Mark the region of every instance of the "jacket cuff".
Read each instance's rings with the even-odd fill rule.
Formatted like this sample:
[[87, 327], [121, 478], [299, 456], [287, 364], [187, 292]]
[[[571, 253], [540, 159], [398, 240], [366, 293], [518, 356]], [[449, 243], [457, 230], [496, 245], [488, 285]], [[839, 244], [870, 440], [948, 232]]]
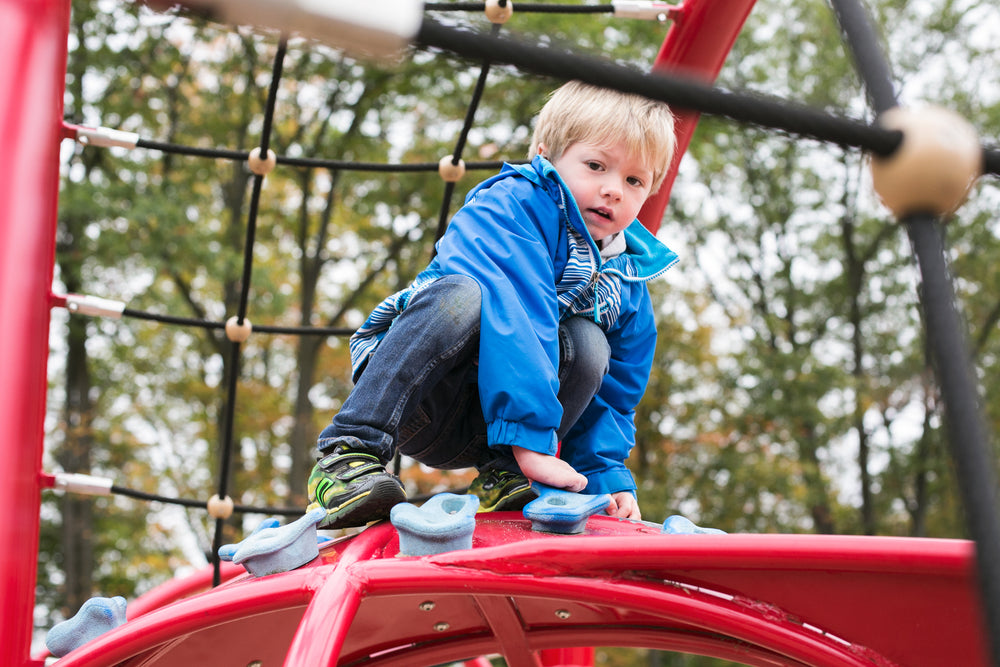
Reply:
[[614, 469], [588, 475], [588, 484], [582, 493], [594, 495], [605, 493], [611, 494], [623, 491], [628, 491], [635, 495], [636, 493], [636, 485], [633, 477], [630, 471], [627, 469]]
[[487, 424], [487, 434], [489, 446], [518, 446], [532, 451], [555, 456], [558, 450], [558, 441], [554, 429], [546, 428], [534, 428], [519, 422], [515, 422], [499, 419]]

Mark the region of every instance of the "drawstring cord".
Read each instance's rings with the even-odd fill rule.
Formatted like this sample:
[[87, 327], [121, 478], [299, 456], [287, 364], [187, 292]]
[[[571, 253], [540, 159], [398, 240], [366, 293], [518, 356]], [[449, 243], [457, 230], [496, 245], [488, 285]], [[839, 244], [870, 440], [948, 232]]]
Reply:
[[594, 283], [593, 281], [594, 289], [594, 322], [600, 325], [601, 319], [602, 304], [598, 287], [600, 279], [600, 273], [595, 273]]

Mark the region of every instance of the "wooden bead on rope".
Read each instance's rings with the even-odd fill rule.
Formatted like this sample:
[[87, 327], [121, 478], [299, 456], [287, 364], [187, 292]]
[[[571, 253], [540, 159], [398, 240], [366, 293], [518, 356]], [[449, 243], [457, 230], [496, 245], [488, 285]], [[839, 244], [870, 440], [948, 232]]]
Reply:
[[490, 21], [495, 24], [504, 24], [513, 15], [513, 1], [507, 0], [501, 4], [501, 0], [486, 0], [485, 5], [485, 14]]
[[466, 168], [464, 161], [460, 159], [457, 164], [453, 164], [453, 156], [448, 155], [442, 158], [439, 162], [439, 174], [445, 182], [456, 182], [464, 176]]
[[237, 343], [242, 343], [246, 341], [252, 332], [252, 324], [246, 317], [240, 325], [238, 316], [233, 316], [227, 320], [225, 327], [226, 336], [231, 341]]
[[216, 493], [207, 501], [207, 510], [210, 516], [219, 519], [228, 519], [232, 514], [234, 510], [234, 503], [231, 497], [227, 496], [221, 500]]
[[266, 176], [276, 165], [276, 155], [272, 150], [268, 150], [266, 159], [261, 159], [261, 152], [259, 147], [252, 149], [249, 155], [247, 161], [250, 171], [261, 176]]
[[879, 119], [880, 126], [903, 131], [903, 140], [894, 153], [888, 157], [873, 156], [871, 162], [873, 186], [883, 203], [898, 217], [916, 213], [929, 213], [943, 216], [953, 213], [964, 201], [983, 168], [982, 150], [975, 129], [959, 115], [949, 110], [938, 107], [930, 107], [914, 110], [896, 107], [882, 114]]

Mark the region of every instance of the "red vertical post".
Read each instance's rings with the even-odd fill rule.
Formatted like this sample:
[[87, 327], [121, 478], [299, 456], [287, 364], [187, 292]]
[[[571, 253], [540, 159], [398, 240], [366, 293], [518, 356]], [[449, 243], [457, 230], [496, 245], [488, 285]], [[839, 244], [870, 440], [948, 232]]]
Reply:
[[[701, 0], [682, 3], [653, 65], [653, 71], [674, 72], [703, 79], [707, 82], [714, 81], [722, 67], [756, 0]], [[658, 193], [648, 200], [638, 216], [641, 221], [654, 234], [659, 229], [680, 161], [688, 146], [700, 116], [697, 112], [677, 109], [675, 131], [677, 138], [677, 148], [666, 178]]]
[[3, 425], [0, 451], [3, 473], [0, 495], [0, 664], [15, 667], [29, 664], [36, 578], [44, 423], [46, 399], [49, 322], [59, 179], [59, 158], [69, 18], [69, 0], [0, 0], [0, 23], [4, 26], [0, 45], [0, 144], [3, 157], [0, 168], [0, 338], [3, 344], [0, 365], [0, 421]]

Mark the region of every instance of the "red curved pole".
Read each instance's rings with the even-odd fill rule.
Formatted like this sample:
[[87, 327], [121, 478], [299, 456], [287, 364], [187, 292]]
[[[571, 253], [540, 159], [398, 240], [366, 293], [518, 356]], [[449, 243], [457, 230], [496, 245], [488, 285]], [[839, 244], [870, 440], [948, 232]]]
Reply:
[[388, 521], [371, 527], [354, 537], [339, 557], [338, 566], [329, 577], [322, 581], [317, 581], [318, 590], [305, 612], [286, 655], [284, 667], [297, 667], [301, 665], [314, 665], [318, 667], [333, 667], [346, 639], [365, 592], [365, 580], [353, 566], [376, 558], [393, 538], [394, 532]]
[[[207, 566], [190, 575], [169, 580], [134, 600], [130, 600], [128, 604], [128, 616], [130, 620], [175, 602], [209, 590], [213, 587], [214, 567]], [[221, 563], [220, 581], [225, 582], [245, 574], [246, 570], [241, 566], [225, 561]]]
[[7, 352], [0, 367], [0, 423], [5, 424], [0, 449], [4, 473], [0, 491], [0, 633], [0, 665], [29, 665], [39, 529], [40, 494], [44, 484], [40, 474], [43, 446], [50, 301], [53, 272], [61, 131], [70, 0], [1, 0], [0, 15], [4, 33], [0, 43], [0, 90], [6, 91], [0, 102], [0, 128], [4, 157], [0, 180], [0, 297], [2, 341]]

